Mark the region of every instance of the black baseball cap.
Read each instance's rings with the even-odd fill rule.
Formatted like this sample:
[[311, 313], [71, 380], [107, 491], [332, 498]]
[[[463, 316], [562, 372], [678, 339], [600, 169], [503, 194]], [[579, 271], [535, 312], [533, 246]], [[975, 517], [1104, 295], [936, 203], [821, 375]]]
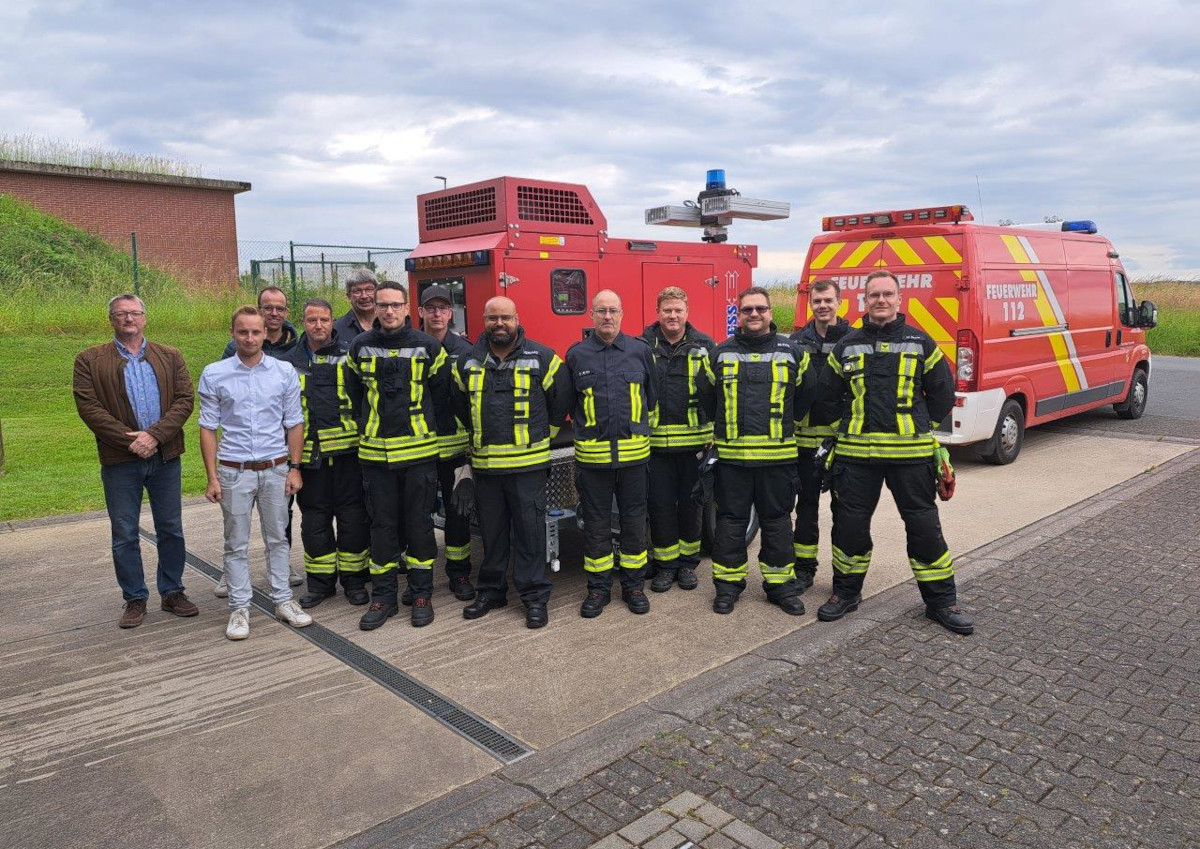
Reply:
[[445, 301], [450, 304], [453, 304], [452, 296], [449, 290], [442, 286], [438, 285], [431, 285], [422, 292], [420, 299], [420, 306], [426, 306], [430, 301], [440, 299]]

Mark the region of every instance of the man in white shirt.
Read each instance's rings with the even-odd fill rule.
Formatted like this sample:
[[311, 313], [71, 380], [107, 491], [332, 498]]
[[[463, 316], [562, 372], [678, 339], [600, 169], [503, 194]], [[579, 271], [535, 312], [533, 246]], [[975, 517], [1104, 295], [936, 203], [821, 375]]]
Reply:
[[266, 554], [268, 579], [277, 618], [297, 628], [312, 624], [312, 618], [293, 600], [289, 579], [290, 547], [285, 536], [288, 514], [288, 498], [302, 487], [300, 465], [303, 443], [303, 419], [298, 378], [292, 365], [262, 354], [266, 325], [258, 309], [246, 305], [233, 313], [231, 333], [237, 354], [206, 366], [200, 378], [200, 445], [208, 480], [206, 499], [221, 506], [224, 519], [224, 570], [228, 582], [231, 616], [225, 635], [233, 641], [249, 637], [249, 610], [252, 594], [248, 553], [251, 513], [257, 503]]

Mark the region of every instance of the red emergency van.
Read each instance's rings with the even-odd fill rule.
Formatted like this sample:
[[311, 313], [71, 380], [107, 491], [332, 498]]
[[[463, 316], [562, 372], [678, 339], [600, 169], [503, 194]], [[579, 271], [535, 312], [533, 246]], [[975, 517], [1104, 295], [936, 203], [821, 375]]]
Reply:
[[815, 279], [835, 279], [842, 289], [842, 315], [855, 324], [864, 314], [865, 277], [880, 267], [894, 272], [900, 280], [903, 314], [933, 337], [957, 371], [956, 407], [935, 433], [940, 441], [953, 445], [980, 444], [981, 457], [998, 464], [1012, 463], [1021, 449], [1025, 428], [1111, 403], [1122, 417], [1138, 418], [1145, 408], [1152, 363], [1144, 332], [1157, 322], [1153, 302], [1136, 302], [1117, 252], [1089, 220], [995, 227], [977, 223], [964, 205], [826, 217], [809, 250], [803, 268], [796, 311], [797, 323], [806, 315], [809, 286]]

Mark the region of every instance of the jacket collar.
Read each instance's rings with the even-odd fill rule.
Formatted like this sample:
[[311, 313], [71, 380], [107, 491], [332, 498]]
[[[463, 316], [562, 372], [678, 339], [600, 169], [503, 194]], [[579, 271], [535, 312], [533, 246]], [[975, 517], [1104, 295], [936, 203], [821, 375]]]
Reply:
[[761, 350], [774, 345], [778, 338], [777, 326], [773, 321], [770, 325], [769, 332], [760, 336], [753, 336], [746, 334], [739, 328], [735, 335], [739, 343], [746, 347], [753, 349]]
[[[499, 360], [492, 352], [485, 332], [482, 332], [472, 350], [471, 357], [481, 363], [485, 363], [490, 358], [494, 360]], [[519, 353], [524, 347], [526, 343], [526, 334], [523, 326], [518, 325], [513, 347], [504, 359], [507, 359]]]
[[864, 319], [862, 323], [863, 330], [872, 335], [885, 336], [891, 335], [904, 329], [906, 325], [906, 318], [904, 313], [898, 313], [896, 318], [889, 322], [881, 326], [869, 321], [869, 319]]

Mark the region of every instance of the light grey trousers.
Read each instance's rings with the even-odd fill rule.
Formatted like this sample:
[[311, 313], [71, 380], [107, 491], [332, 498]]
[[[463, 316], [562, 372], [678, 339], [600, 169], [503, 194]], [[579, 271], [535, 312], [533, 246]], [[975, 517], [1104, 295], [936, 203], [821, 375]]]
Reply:
[[277, 606], [292, 599], [290, 583], [290, 549], [285, 533], [288, 517], [288, 499], [285, 493], [288, 465], [282, 464], [262, 471], [240, 470], [218, 465], [217, 474], [222, 490], [222, 509], [224, 521], [224, 541], [223, 564], [229, 590], [229, 606], [231, 610], [250, 607], [252, 592], [248, 551], [252, 511], [257, 504], [262, 538], [265, 544], [267, 574], [271, 598]]

